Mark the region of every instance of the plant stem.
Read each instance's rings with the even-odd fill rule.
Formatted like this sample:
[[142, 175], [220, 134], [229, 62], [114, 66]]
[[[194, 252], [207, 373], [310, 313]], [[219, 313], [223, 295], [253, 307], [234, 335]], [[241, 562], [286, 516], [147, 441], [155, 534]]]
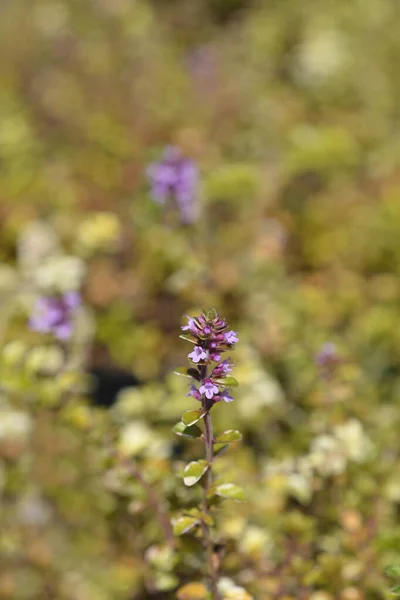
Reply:
[[[213, 446], [213, 433], [211, 416], [208, 410], [204, 418], [205, 432], [205, 444], [206, 460], [209, 466], [205, 476], [204, 489], [204, 495], [203, 510], [208, 516], [210, 512], [207, 495], [212, 483]], [[205, 523], [203, 529], [209, 575], [210, 579], [210, 588], [212, 596], [212, 600], [220, 600], [220, 596], [217, 585], [218, 581], [217, 564], [213, 554], [213, 545], [211, 537], [210, 527]]]
[[[204, 421], [204, 439], [206, 460], [209, 466], [205, 475], [204, 482], [204, 487], [203, 510], [206, 515], [210, 516], [210, 509], [207, 496], [212, 483], [213, 447], [213, 432], [212, 421], [210, 413], [210, 407], [207, 406], [207, 400], [203, 396], [202, 401], [202, 407], [205, 412]], [[210, 581], [210, 589], [213, 600], [220, 600], [221, 597], [218, 591], [218, 567], [213, 551], [213, 545], [211, 535], [210, 526], [202, 522], [202, 527], [204, 542], [204, 546], [207, 559], [208, 573]], [[207, 366], [202, 366], [201, 373], [203, 380], [207, 377]]]
[[149, 500], [149, 504], [153, 509], [157, 516], [168, 546], [173, 547], [175, 546], [175, 539], [170, 521], [166, 510], [163, 503], [158, 497], [152, 485], [147, 482], [135, 464], [126, 460], [122, 460], [121, 463], [128, 467], [130, 473], [140, 484], [145, 491]]

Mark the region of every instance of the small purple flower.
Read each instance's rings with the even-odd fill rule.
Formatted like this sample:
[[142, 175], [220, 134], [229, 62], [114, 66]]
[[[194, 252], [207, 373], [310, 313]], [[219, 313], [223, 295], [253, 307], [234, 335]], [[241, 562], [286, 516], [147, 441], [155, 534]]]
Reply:
[[217, 353], [213, 352], [215, 353], [210, 353], [210, 358], [213, 362], [217, 362], [220, 361], [221, 357], [222, 356], [218, 353]]
[[232, 372], [232, 366], [229, 362], [228, 360], [224, 360], [215, 367], [212, 372], [212, 377], [223, 377], [228, 374]]
[[207, 399], [211, 399], [216, 395], [219, 393], [219, 388], [210, 380], [205, 380], [203, 384], [200, 388], [199, 391], [200, 393], [205, 395]]
[[234, 401], [234, 397], [229, 394], [228, 390], [224, 390], [223, 392], [219, 394], [220, 400], [222, 400], [228, 403]]
[[190, 317], [187, 314], [186, 316], [188, 320], [188, 324], [180, 328], [184, 331], [190, 331], [193, 335], [197, 335], [200, 331], [197, 326], [195, 319]]
[[151, 191], [154, 201], [160, 204], [165, 204], [170, 197], [174, 197], [179, 210], [181, 214], [182, 221], [186, 223], [193, 223], [196, 219], [196, 200], [198, 185], [199, 174], [197, 165], [190, 159], [183, 156], [179, 148], [172, 146], [168, 146], [164, 151], [163, 157], [161, 161], [153, 163], [148, 167], [147, 174], [151, 187]]
[[233, 344], [238, 342], [239, 340], [235, 331], [232, 330], [227, 332], [224, 335], [225, 343], [229, 344]]
[[73, 320], [76, 310], [80, 306], [81, 300], [79, 292], [68, 292], [61, 296], [45, 296], [38, 299], [34, 307], [33, 313], [29, 321], [29, 325], [32, 330], [44, 333], [53, 333], [59, 340], [66, 340], [72, 335], [73, 325]]
[[206, 360], [207, 358], [207, 353], [204, 349], [199, 346], [195, 346], [194, 351], [187, 356], [195, 363], [199, 363], [201, 360]]
[[199, 391], [196, 386], [192, 384], [190, 388], [190, 390], [186, 396], [191, 396], [200, 401], [201, 399], [201, 395]]

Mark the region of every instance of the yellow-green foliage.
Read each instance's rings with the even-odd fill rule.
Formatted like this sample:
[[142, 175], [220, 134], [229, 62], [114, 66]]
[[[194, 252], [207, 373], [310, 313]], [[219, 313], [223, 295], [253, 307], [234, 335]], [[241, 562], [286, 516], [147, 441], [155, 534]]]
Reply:
[[[199, 486], [185, 487], [182, 480], [185, 464], [203, 459], [201, 444], [171, 432], [183, 411], [198, 408], [184, 380], [171, 372], [185, 362], [186, 345], [179, 338], [182, 315], [215, 306], [239, 333], [235, 374], [240, 383], [234, 402], [213, 408], [214, 431], [240, 430], [244, 437], [216, 459], [215, 472], [222, 485], [233, 480], [246, 490], [247, 503], [222, 501], [217, 518], [222, 545], [220, 590], [224, 600], [374, 600], [390, 598], [385, 565], [400, 563], [400, 464], [398, 434], [400, 423], [400, 145], [398, 133], [400, 82], [400, 3], [393, 0], [283, 0], [279, 2], [120, 0], [2, 0], [0, 7], [0, 423], [0, 599], [13, 600], [207, 600], [200, 539], [195, 532], [170, 541], [157, 513], [157, 501], [182, 529], [198, 521], [198, 515], [178, 516], [199, 503]], [[171, 142], [200, 164], [199, 221], [184, 227], [173, 204], [164, 210], [151, 200], [145, 170]], [[83, 289], [84, 304], [76, 316], [75, 334], [67, 345], [28, 330], [27, 321], [36, 298], [42, 294]], [[123, 390], [112, 409], [94, 408], [87, 399], [94, 382], [86, 369], [100, 363], [130, 370], [143, 382], [141, 388]], [[331, 377], [323, 377], [313, 358], [325, 342], [335, 342], [341, 361]]]

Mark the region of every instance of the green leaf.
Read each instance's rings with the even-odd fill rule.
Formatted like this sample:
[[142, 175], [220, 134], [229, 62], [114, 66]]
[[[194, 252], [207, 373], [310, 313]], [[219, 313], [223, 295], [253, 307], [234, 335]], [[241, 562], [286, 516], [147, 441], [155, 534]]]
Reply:
[[395, 577], [400, 578], [400, 566], [398, 565], [389, 565], [385, 570], [385, 574], [390, 577]]
[[196, 426], [186, 426], [183, 422], [179, 422], [171, 429], [175, 434], [180, 436], [194, 439], [201, 438], [202, 432], [200, 428]]
[[214, 522], [211, 516], [202, 511], [201, 512], [197, 507], [185, 511], [185, 515], [198, 518], [199, 519], [209, 526], [213, 526]]
[[224, 378], [219, 378], [213, 379], [214, 382], [220, 385], [227, 387], [238, 387], [239, 385], [238, 381], [235, 378], [231, 377], [226, 377]]
[[179, 339], [180, 338], [193, 344], [194, 344], [198, 343], [189, 337], [184, 335], [183, 335], [179, 335]]
[[191, 410], [185, 411], [182, 415], [181, 419], [185, 426], [190, 426], [194, 424], [204, 417], [204, 414], [201, 409], [197, 409], [199, 410]]
[[209, 467], [208, 463], [204, 460], [197, 461], [193, 461], [188, 464], [184, 470], [184, 482], [186, 486], [191, 486], [198, 482], [207, 470]]
[[214, 457], [217, 457], [221, 455], [229, 446], [228, 444], [218, 444], [218, 443], [214, 445]]
[[184, 367], [180, 367], [173, 371], [174, 374], [181, 376], [186, 377], [191, 379], [193, 377], [189, 374], [188, 373], [188, 368]]
[[208, 498], [208, 503], [209, 507], [219, 508], [224, 501], [225, 499], [219, 496], [214, 495]]
[[216, 438], [215, 442], [218, 444], [223, 444], [240, 441], [242, 440], [242, 434], [237, 430], [227, 430]]
[[195, 517], [189, 516], [181, 516], [172, 520], [173, 532], [175, 536], [180, 536], [187, 533], [193, 529], [193, 528], [199, 524], [199, 519]]
[[397, 585], [395, 586], [390, 590], [393, 594], [400, 595], [400, 585]]
[[238, 502], [244, 502], [246, 499], [244, 490], [240, 487], [232, 483], [226, 483], [217, 486], [214, 491], [215, 494], [224, 498], [228, 499], [232, 499]]
[[198, 381], [201, 381], [201, 375], [199, 371], [195, 368], [188, 368], [187, 370], [187, 374]]

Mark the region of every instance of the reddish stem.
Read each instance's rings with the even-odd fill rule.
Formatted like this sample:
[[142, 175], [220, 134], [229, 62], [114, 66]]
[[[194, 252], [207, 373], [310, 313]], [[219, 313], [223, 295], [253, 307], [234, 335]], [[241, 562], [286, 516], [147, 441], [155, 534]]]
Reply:
[[[212, 421], [210, 413], [210, 408], [207, 404], [207, 399], [202, 395], [202, 407], [205, 412], [204, 421], [204, 439], [206, 460], [208, 467], [204, 480], [204, 487], [203, 510], [206, 515], [210, 516], [210, 509], [208, 501], [208, 493], [212, 484], [213, 447], [213, 432]], [[207, 558], [208, 571], [210, 582], [210, 589], [212, 596], [212, 600], [222, 600], [218, 590], [218, 569], [216, 559], [213, 552], [213, 544], [209, 525], [203, 522], [202, 527], [204, 542], [204, 546]], [[207, 365], [201, 366], [201, 375], [203, 382], [207, 375]]]

